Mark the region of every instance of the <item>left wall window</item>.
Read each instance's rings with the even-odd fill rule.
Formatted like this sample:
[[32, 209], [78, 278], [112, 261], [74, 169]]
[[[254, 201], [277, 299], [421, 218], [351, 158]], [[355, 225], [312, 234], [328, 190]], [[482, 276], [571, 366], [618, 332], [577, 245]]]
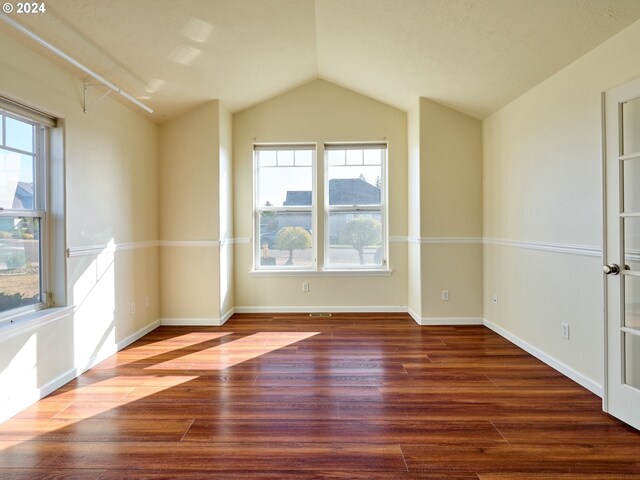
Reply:
[[25, 109], [10, 109], [0, 102], [0, 323], [8, 321], [17, 314], [46, 307], [47, 301], [47, 259], [48, 255], [47, 234], [47, 192], [48, 176], [47, 153], [47, 125], [23, 113]]

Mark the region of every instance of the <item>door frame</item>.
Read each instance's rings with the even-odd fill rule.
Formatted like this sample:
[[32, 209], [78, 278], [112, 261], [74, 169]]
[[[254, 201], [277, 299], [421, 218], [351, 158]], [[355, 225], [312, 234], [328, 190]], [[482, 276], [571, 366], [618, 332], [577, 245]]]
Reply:
[[[603, 214], [602, 265], [614, 263], [623, 268], [626, 261], [624, 246], [624, 232], [619, 213], [623, 204], [624, 186], [623, 165], [621, 161], [622, 135], [621, 131], [623, 111], [620, 104], [640, 98], [640, 77], [636, 77], [609, 88], [601, 94], [602, 152], [602, 209]], [[621, 271], [620, 275], [603, 275], [603, 339], [604, 343], [603, 398], [602, 403], [604, 412], [611, 414], [612, 407], [617, 413], [612, 415], [624, 421], [618, 415], [626, 416], [624, 409], [620, 410], [620, 397], [611, 398], [613, 390], [618, 391], [617, 385], [610, 382], [618, 378], [617, 370], [610, 371], [611, 368], [617, 368], [626, 361], [622, 354], [625, 348], [621, 343], [619, 351], [611, 351], [610, 342], [616, 341], [609, 334], [613, 335], [613, 325], [609, 313], [613, 315], [617, 312], [616, 322], [624, 322], [625, 314], [625, 305], [624, 276]], [[639, 429], [637, 417], [632, 416], [630, 425]], [[635, 390], [627, 393], [637, 398], [637, 387], [627, 386]], [[606, 135], [615, 127], [616, 138]], [[620, 334], [620, 325], [615, 325], [616, 335]], [[627, 387], [623, 377], [621, 393]], [[610, 212], [616, 201], [619, 208]], [[616, 121], [616, 125], [608, 125], [607, 119], [612, 123]], [[616, 285], [609, 284], [610, 282], [620, 282]], [[609, 258], [610, 250], [614, 258]], [[612, 109], [615, 105], [615, 115]], [[615, 155], [609, 150], [615, 150]], [[616, 357], [619, 352], [620, 358]]]
[[[608, 260], [607, 256], [608, 242], [607, 235], [608, 217], [607, 213], [608, 207], [607, 195], [608, 191], [607, 184], [607, 142], [606, 129], [607, 125], [606, 120], [606, 91], [601, 92], [601, 175], [602, 187], [601, 191], [602, 199], [602, 242], [601, 261], [602, 265], [606, 265]], [[608, 329], [609, 325], [608, 318], [608, 276], [603, 274], [603, 340], [604, 344], [603, 353], [603, 367], [602, 390], [603, 394], [602, 401], [602, 405], [603, 411], [608, 413], [608, 396], [609, 392], [608, 385], [608, 370], [609, 366], [608, 355]]]

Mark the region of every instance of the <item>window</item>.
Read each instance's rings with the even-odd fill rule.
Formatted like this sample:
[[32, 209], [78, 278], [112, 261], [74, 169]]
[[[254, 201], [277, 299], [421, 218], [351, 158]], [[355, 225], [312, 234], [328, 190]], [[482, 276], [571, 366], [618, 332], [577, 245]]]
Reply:
[[47, 219], [47, 170], [46, 153], [47, 129], [43, 123], [24, 113], [26, 108], [7, 108], [7, 102], [0, 99], [0, 305], [0, 323], [20, 313], [45, 307], [47, 299], [46, 245]]
[[385, 223], [386, 157], [387, 147], [386, 143], [374, 143], [370, 144], [325, 144], [325, 269], [377, 269], [386, 268], [386, 227]]
[[315, 145], [254, 145], [255, 179], [255, 237], [260, 241], [255, 241], [255, 269], [263, 269], [311, 270], [316, 268], [315, 239], [314, 229], [315, 219]]

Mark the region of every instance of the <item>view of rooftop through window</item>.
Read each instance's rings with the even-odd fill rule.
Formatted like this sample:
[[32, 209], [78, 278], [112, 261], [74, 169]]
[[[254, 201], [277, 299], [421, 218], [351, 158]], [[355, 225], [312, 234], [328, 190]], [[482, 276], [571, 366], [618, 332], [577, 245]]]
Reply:
[[[324, 268], [382, 268], [385, 264], [384, 218], [383, 214], [386, 144], [329, 144], [324, 146], [326, 153], [324, 167], [326, 188], [324, 196], [327, 209], [317, 211], [314, 190], [319, 175], [314, 162], [315, 146], [255, 146], [256, 174], [256, 238], [258, 242], [255, 252], [257, 268], [271, 268], [314, 269], [316, 240], [325, 247]], [[314, 211], [318, 223], [324, 225], [324, 239], [315, 238]]]
[[0, 313], [18, 308], [41, 303], [40, 238], [42, 217], [36, 197], [37, 163], [36, 139], [37, 129], [34, 123], [15, 118], [4, 111], [0, 111], [1, 126], [0, 131]]

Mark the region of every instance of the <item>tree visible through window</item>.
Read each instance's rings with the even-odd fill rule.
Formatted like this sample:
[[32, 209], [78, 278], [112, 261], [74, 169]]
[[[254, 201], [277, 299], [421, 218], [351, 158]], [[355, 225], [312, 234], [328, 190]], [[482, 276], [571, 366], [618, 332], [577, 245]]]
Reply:
[[381, 268], [386, 266], [386, 247], [384, 221], [384, 200], [386, 144], [327, 144], [325, 148], [327, 178], [325, 182], [325, 264], [327, 268]]
[[[324, 193], [325, 208], [319, 212], [315, 208], [316, 200], [315, 184], [318, 177], [322, 183], [322, 169], [315, 170], [315, 145], [254, 145], [255, 179], [255, 268], [264, 270], [283, 269], [316, 270], [316, 241], [324, 245], [324, 259], [320, 266], [325, 270], [367, 269], [373, 270], [386, 268], [387, 249], [385, 219], [386, 159], [387, 143], [369, 143], [365, 144], [325, 144]], [[324, 238], [316, 238], [314, 232], [315, 221], [324, 226]]]
[[256, 145], [254, 151], [256, 174], [255, 196], [256, 226], [256, 268], [261, 269], [311, 269], [315, 268], [315, 253], [313, 237], [314, 199], [314, 175], [315, 145], [267, 146]]

